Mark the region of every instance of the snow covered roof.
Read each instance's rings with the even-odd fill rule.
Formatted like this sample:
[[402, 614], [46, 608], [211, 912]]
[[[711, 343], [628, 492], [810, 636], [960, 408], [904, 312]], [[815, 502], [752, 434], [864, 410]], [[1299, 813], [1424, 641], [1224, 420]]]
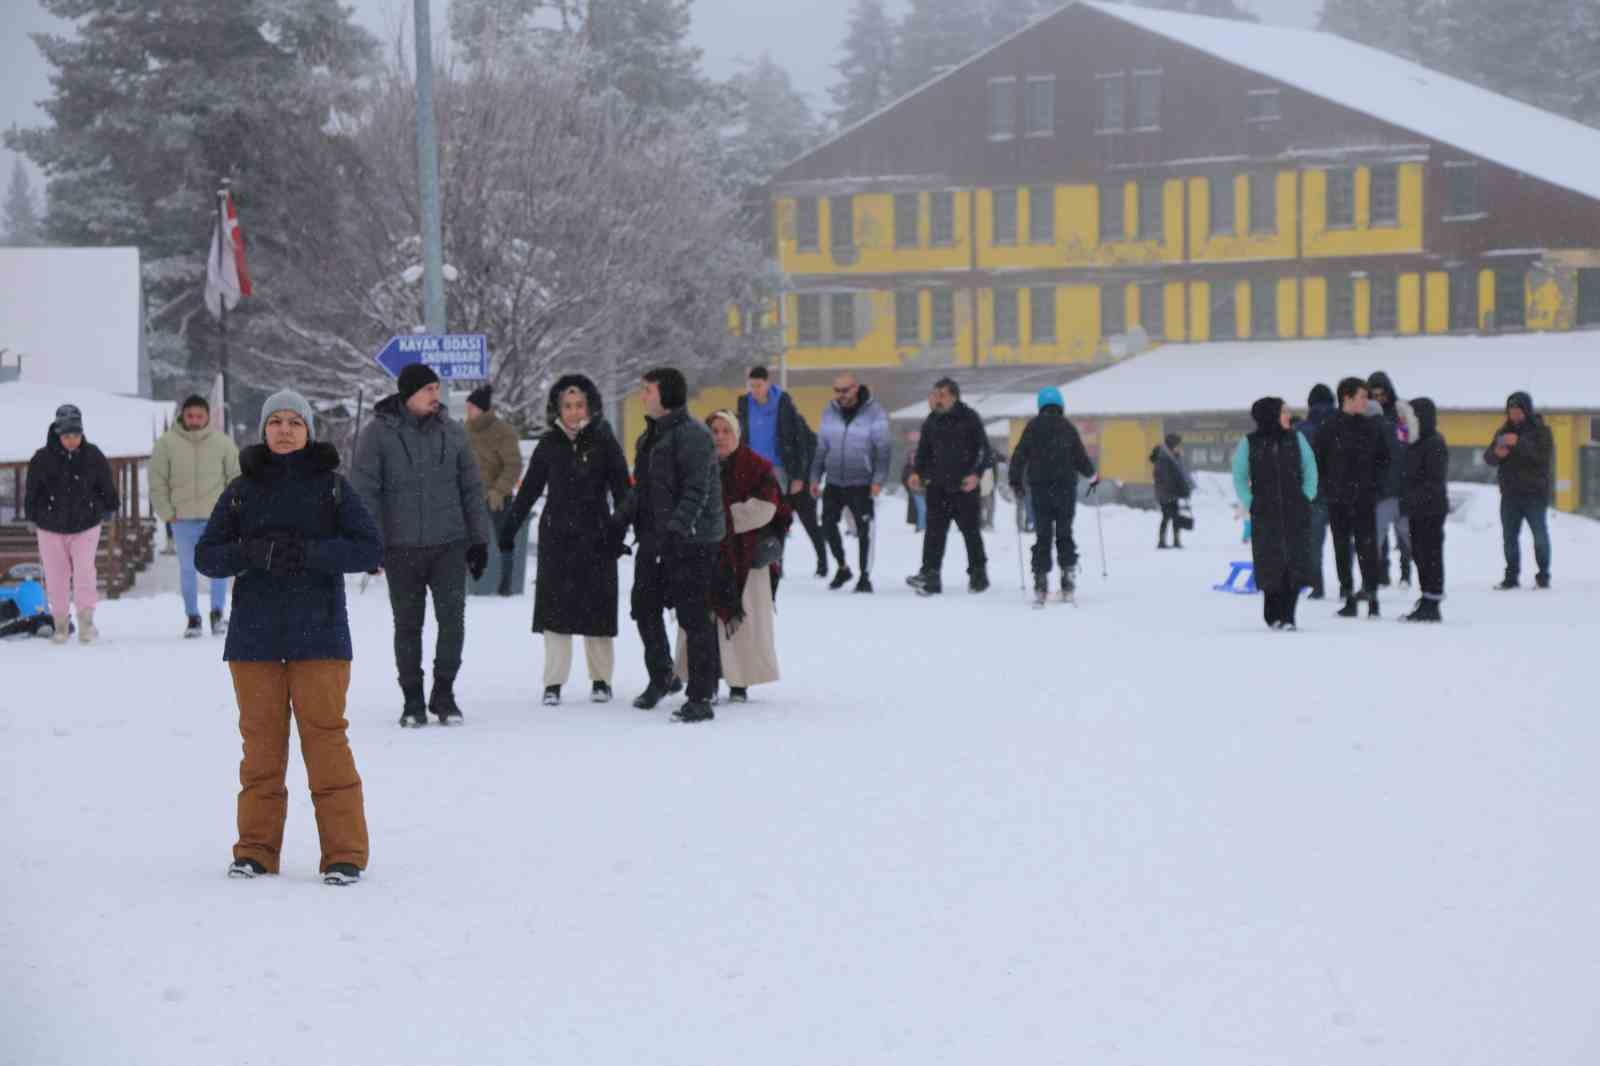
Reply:
[[110, 458], [149, 456], [154, 441], [175, 416], [173, 403], [130, 397], [70, 386], [13, 382], [0, 385], [0, 462], [26, 462], [44, 443], [57, 406], [70, 403], [79, 407], [83, 415], [85, 436]]
[[1174, 12], [1100, 0], [1078, 0], [1032, 21], [1025, 27], [851, 125], [789, 162], [779, 173], [863, 127], [933, 85], [955, 75], [1013, 39], [1077, 6], [1089, 8], [1228, 62], [1380, 120], [1600, 201], [1600, 131], [1331, 33]]
[[1600, 131], [1334, 34], [1085, 0], [1086, 6], [1212, 56], [1434, 140], [1600, 201]]
[[[1242, 412], [1261, 396], [1276, 395], [1301, 408], [1313, 384], [1335, 387], [1341, 378], [1387, 371], [1403, 398], [1428, 396], [1444, 411], [1498, 411], [1512, 391], [1527, 391], [1544, 410], [1600, 410], [1600, 331], [1483, 336], [1459, 336], [1167, 345], [1061, 386], [1069, 414], [1097, 417]], [[1012, 418], [1034, 415], [1032, 396], [1002, 412]]]
[[143, 323], [140, 253], [137, 248], [80, 248], [32, 247], [0, 249], [0, 348], [22, 355], [22, 380], [28, 383], [66, 385], [131, 394], [144, 390], [142, 365]]
[[[975, 410], [986, 423], [994, 419], [1012, 417], [1010, 413], [1019, 403], [1034, 404], [1036, 393], [1008, 392], [985, 393], [976, 392], [962, 396], [963, 402]], [[927, 400], [921, 400], [890, 412], [891, 421], [923, 420], [929, 412]]]

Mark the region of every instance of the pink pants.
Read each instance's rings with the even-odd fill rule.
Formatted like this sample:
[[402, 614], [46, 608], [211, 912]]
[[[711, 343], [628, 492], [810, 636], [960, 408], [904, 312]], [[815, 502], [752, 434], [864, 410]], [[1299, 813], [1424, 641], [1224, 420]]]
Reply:
[[101, 535], [101, 527], [97, 526], [78, 534], [62, 534], [38, 530], [37, 535], [41, 558], [45, 571], [46, 592], [51, 612], [56, 619], [65, 619], [70, 605], [75, 605], [79, 614], [94, 608], [97, 603], [97, 581], [96, 554]]

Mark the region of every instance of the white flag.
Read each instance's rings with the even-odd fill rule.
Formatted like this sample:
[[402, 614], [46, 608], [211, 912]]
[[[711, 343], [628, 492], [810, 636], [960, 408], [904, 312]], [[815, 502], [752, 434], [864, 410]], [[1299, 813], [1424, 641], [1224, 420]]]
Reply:
[[236, 307], [241, 297], [251, 295], [251, 286], [244, 260], [244, 241], [230, 193], [223, 193], [216, 226], [213, 231], [208, 259], [204, 298], [207, 308], [214, 317], [220, 318], [224, 308], [231, 310]]

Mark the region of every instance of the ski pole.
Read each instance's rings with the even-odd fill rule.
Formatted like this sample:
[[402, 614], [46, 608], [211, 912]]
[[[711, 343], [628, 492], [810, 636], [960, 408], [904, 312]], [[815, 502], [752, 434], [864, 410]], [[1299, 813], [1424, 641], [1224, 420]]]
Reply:
[[1014, 524], [1016, 533], [1017, 549], [1017, 562], [1019, 574], [1019, 590], [1026, 600], [1027, 592], [1023, 560], [1022, 518], [1024, 514], [1024, 496], [1018, 493], [1014, 502], [1016, 507]]
[[1108, 574], [1103, 528], [1103, 520], [1101, 511], [1103, 504], [1103, 500], [1097, 499], [1095, 508], [1097, 521], [1097, 532], [1102, 563], [1102, 580], [1108, 579]]

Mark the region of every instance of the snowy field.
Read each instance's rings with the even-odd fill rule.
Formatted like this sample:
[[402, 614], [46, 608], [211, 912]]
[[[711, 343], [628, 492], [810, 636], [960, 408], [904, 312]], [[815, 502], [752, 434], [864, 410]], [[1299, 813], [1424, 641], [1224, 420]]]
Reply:
[[580, 661], [564, 707], [540, 708], [540, 642], [528, 632], [530, 599], [471, 601], [461, 730], [400, 731], [384, 589], [351, 590], [358, 645], [350, 714], [373, 840], [369, 878], [355, 889], [323, 887], [305, 774], [294, 756], [283, 876], [228, 881], [239, 742], [220, 642], [184, 642], [170, 558], [131, 597], [101, 609], [102, 647], [0, 644], [0, 1063], [196, 1064], [1127, 1064], [1131, 1066], [1589, 1066], [1600, 1061], [1600, 727], [1592, 620], [1600, 589], [1600, 523], [1553, 515], [1556, 590], [1491, 593], [1502, 566], [1493, 489], [1453, 487], [1471, 500], [1448, 528], [1446, 626], [1409, 628], [1395, 621], [1411, 597], [1390, 594], [1382, 623], [1333, 619], [1334, 604], [1302, 604], [1300, 634], [1267, 633], [1257, 599], [1212, 593], [1231, 559], [1248, 559], [1217, 478], [1206, 478], [1189, 551], [1154, 552], [1156, 516], [1114, 507], [1103, 512], [1110, 579], [1100, 578], [1093, 510], [1078, 512], [1086, 565], [1080, 607], [1023, 605], [1008, 510], [989, 539], [995, 588], [979, 599], [962, 592], [963, 549], [953, 537], [943, 599], [917, 600], [903, 584], [921, 544], [901, 522], [903, 499], [884, 500], [876, 598], [828, 592], [807, 573], [784, 585], [778, 629], [786, 680], [699, 727], [627, 705], [645, 681], [625, 607], [616, 704], [590, 706]]

